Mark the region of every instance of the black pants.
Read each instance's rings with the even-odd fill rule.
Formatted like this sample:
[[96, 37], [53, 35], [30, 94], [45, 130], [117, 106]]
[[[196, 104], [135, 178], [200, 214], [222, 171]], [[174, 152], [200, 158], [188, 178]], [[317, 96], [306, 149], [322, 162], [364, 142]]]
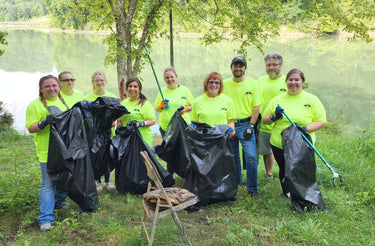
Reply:
[[274, 157], [278, 165], [279, 169], [279, 178], [281, 185], [283, 193], [285, 194], [289, 192], [288, 183], [286, 179], [285, 178], [285, 162], [284, 153], [283, 149], [281, 149], [272, 145], [271, 146], [272, 150], [274, 155]]

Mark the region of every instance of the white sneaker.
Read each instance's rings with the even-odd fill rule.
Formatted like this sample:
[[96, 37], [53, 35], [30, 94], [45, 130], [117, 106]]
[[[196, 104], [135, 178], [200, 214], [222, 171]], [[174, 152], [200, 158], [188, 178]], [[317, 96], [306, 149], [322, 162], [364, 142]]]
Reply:
[[116, 188], [115, 185], [111, 184], [113, 183], [107, 182], [109, 183], [105, 183], [104, 186], [107, 190], [110, 190]]
[[52, 223], [48, 222], [46, 223], [40, 224], [40, 230], [42, 231], [46, 231], [51, 229]]
[[103, 187], [101, 183], [97, 183], [96, 186], [97, 192], [99, 192], [103, 190]]

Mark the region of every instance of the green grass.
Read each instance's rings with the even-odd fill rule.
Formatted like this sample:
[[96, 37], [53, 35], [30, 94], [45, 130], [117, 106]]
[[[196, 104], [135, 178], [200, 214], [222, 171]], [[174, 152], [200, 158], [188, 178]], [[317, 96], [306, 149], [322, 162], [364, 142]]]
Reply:
[[[329, 126], [319, 133], [317, 148], [336, 171], [343, 175], [343, 181], [334, 188], [332, 184], [332, 173], [317, 156], [317, 180], [329, 212], [316, 212], [301, 214], [293, 212], [290, 207], [290, 201], [279, 196], [281, 189], [278, 179], [263, 179], [264, 165], [261, 159], [259, 166], [259, 184], [261, 199], [256, 201], [248, 197], [245, 186], [240, 186], [236, 201], [213, 204], [203, 208], [203, 211], [190, 213], [182, 211], [178, 214], [194, 245], [375, 245], [375, 177], [375, 166], [373, 162], [375, 155], [375, 130], [367, 130], [348, 137], [341, 136]], [[31, 137], [11, 133], [0, 136], [0, 183], [1, 187], [0, 202], [0, 245], [148, 245], [145, 236], [139, 238], [140, 222], [142, 212], [141, 195], [120, 195], [115, 191], [103, 191], [99, 196], [99, 210], [94, 213], [80, 213], [77, 205], [70, 201], [71, 205], [69, 209], [55, 211], [57, 221], [50, 232], [41, 232], [37, 224], [38, 208], [38, 194], [41, 180], [39, 166]], [[179, 233], [171, 217], [167, 217], [159, 220], [153, 245], [187, 245]], [[275, 166], [273, 176], [277, 176], [278, 170]]]

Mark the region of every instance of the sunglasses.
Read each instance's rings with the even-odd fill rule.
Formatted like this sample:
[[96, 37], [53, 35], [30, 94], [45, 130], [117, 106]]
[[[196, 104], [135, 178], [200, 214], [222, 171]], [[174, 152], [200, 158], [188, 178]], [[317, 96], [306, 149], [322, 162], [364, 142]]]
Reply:
[[65, 79], [60, 81], [67, 82], [71, 82], [69, 81], [73, 82], [76, 80], [73, 78], [71, 79]]
[[210, 84], [219, 85], [222, 84], [218, 81], [208, 81], [207, 83]]

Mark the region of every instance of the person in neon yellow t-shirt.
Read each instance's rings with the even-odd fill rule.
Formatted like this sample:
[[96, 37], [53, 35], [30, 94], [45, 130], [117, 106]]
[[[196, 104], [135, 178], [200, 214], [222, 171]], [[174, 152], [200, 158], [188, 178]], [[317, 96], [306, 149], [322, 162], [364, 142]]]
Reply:
[[259, 110], [261, 102], [261, 99], [256, 80], [244, 75], [248, 65], [244, 57], [239, 56], [232, 59], [231, 66], [233, 77], [224, 80], [224, 89], [223, 93], [228, 96], [233, 100], [237, 114], [235, 120], [234, 118], [236, 135], [230, 139], [236, 162], [236, 168], [238, 179], [238, 184], [242, 184], [241, 163], [239, 149], [239, 142], [241, 143], [246, 165], [246, 183], [248, 194], [257, 200], [259, 198], [257, 180], [258, 179], [257, 172], [258, 164], [256, 150], [256, 144], [254, 128], [256, 122], [259, 115]]
[[37, 155], [39, 160], [42, 177], [42, 183], [39, 196], [39, 206], [40, 212], [38, 218], [39, 225], [41, 230], [50, 230], [53, 223], [54, 223], [55, 217], [53, 212], [54, 208], [63, 208], [66, 196], [62, 191], [57, 191], [55, 185], [47, 173], [47, 164], [50, 130], [49, 123], [52, 123], [52, 118], [50, 118], [48, 107], [54, 106], [63, 111], [67, 110], [69, 107], [59, 93], [59, 84], [57, 78], [51, 75], [47, 75], [42, 77], [39, 82], [39, 98], [31, 102], [28, 106], [26, 112], [26, 127], [30, 133], [34, 133], [34, 139]]
[[[262, 115], [265, 108], [271, 100], [271, 99], [280, 94], [286, 92], [286, 76], [282, 75], [281, 71], [283, 60], [281, 55], [277, 54], [267, 54], [264, 59], [266, 67], [266, 71], [267, 75], [260, 77], [257, 81], [259, 90], [261, 91], [262, 103], [260, 110], [260, 114]], [[265, 177], [273, 177], [272, 172], [274, 162], [274, 158], [271, 147], [270, 142], [271, 132], [272, 126], [260, 122], [259, 132], [257, 144], [259, 152], [258, 154], [263, 156], [263, 160], [265, 165], [266, 172]]]
[[159, 118], [160, 131], [162, 136], [163, 137], [171, 119], [175, 112], [182, 106], [184, 107], [181, 113], [183, 118], [187, 124], [190, 124], [190, 112], [188, 112], [192, 110], [192, 105], [194, 98], [192, 94], [187, 87], [178, 84], [178, 77], [176, 72], [173, 67], [165, 68], [164, 75], [164, 79], [167, 84], [167, 87], [162, 89], [162, 93], [164, 97], [164, 101], [159, 91], [155, 101], [154, 106], [156, 111], [160, 113]]
[[191, 119], [192, 121], [196, 121], [210, 125], [211, 127], [215, 127], [215, 125], [223, 125], [227, 124], [231, 127], [233, 133], [229, 136], [231, 137], [235, 134], [234, 129], [234, 122], [233, 120], [236, 116], [234, 105], [232, 99], [222, 93], [223, 89], [222, 77], [218, 72], [213, 72], [208, 74], [204, 80], [204, 94], [195, 99], [194, 103], [193, 103]]
[[72, 73], [67, 71], [62, 71], [58, 76], [58, 78], [60, 86], [60, 93], [69, 107], [70, 108], [76, 103], [85, 99], [82, 93], [74, 89], [75, 82], [75, 78], [74, 78]]
[[[93, 90], [92, 92], [85, 96], [85, 100], [93, 102], [94, 101], [99, 97], [110, 97], [117, 98], [115, 95], [107, 91], [106, 91], [105, 87], [107, 83], [106, 77], [104, 73], [99, 71], [95, 71], [92, 75], [91, 79], [92, 79]], [[111, 189], [115, 188], [115, 184], [114, 186], [110, 181], [110, 172], [108, 172], [108, 173], [104, 175], [104, 187], [108, 189], [108, 190]], [[103, 187], [101, 183], [101, 179], [97, 180], [97, 186], [96, 184], [97, 191], [102, 191]]]
[[135, 121], [138, 128], [144, 141], [151, 147], [153, 142], [153, 135], [150, 126], [154, 125], [156, 120], [153, 106], [142, 93], [142, 84], [138, 78], [130, 78], [126, 83], [125, 88], [127, 92], [128, 97], [120, 103], [131, 113], [122, 116], [118, 121], [118, 125], [125, 125], [130, 122]]
[[272, 128], [270, 141], [273, 153], [279, 167], [279, 176], [284, 196], [289, 198], [290, 194], [286, 183], [282, 182], [285, 176], [285, 165], [284, 152], [282, 146], [282, 131], [291, 125], [288, 119], [282, 115], [282, 111], [275, 108], [279, 105], [295, 123], [302, 127], [301, 130], [310, 135], [313, 142], [315, 141], [315, 131], [320, 129], [325, 125], [326, 119], [326, 113], [324, 107], [319, 98], [303, 90], [303, 86], [305, 79], [303, 72], [297, 69], [293, 69], [288, 72], [286, 78], [287, 92], [273, 98], [264, 110], [264, 115], [262, 118], [263, 123], [268, 124], [273, 124]]

